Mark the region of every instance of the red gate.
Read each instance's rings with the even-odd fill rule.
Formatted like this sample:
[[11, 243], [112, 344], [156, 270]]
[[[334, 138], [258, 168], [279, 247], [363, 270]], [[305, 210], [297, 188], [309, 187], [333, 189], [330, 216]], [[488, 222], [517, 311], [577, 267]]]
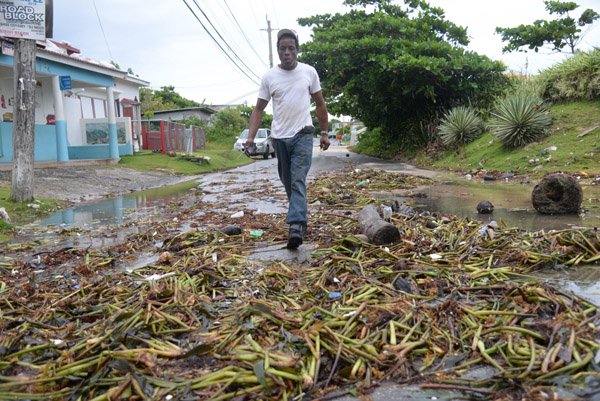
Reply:
[[142, 148], [148, 150], [159, 151], [164, 154], [171, 152], [185, 152], [189, 153], [206, 148], [206, 137], [204, 128], [193, 126], [187, 128], [182, 124], [174, 122], [161, 120], [146, 120], [142, 122], [142, 140], [143, 138]]

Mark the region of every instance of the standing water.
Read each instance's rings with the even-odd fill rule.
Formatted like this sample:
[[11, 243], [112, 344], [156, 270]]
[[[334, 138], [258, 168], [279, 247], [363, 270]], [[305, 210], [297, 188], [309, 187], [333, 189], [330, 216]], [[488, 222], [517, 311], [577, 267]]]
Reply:
[[[510, 227], [516, 227], [530, 231], [584, 227], [600, 227], [600, 181], [595, 185], [582, 185], [583, 191], [583, 200], [580, 214], [556, 215], [546, 215], [540, 214], [533, 208], [531, 200], [531, 193], [533, 189], [532, 185], [507, 183], [492, 181], [488, 183], [477, 183], [465, 180], [464, 182], [456, 181], [431, 186], [421, 191], [426, 196], [413, 200], [417, 209], [442, 212], [485, 222], [495, 221], [499, 223], [503, 221]], [[493, 214], [479, 214], [476, 208], [478, 203], [484, 200], [490, 201], [494, 206]]]

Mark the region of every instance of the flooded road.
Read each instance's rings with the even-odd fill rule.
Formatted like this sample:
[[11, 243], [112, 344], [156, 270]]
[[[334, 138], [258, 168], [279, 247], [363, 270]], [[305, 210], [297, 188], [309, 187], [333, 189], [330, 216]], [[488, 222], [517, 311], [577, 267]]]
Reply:
[[[582, 185], [584, 197], [581, 207], [583, 211], [578, 215], [541, 215], [533, 208], [531, 200], [532, 184], [507, 183], [498, 181], [480, 183], [469, 181], [459, 177], [452, 181], [432, 186], [421, 191], [427, 196], [415, 200], [414, 206], [421, 210], [438, 211], [485, 222], [494, 220], [498, 222], [503, 221], [510, 227], [516, 227], [530, 231], [584, 227], [600, 227], [600, 181], [595, 185]], [[493, 214], [478, 214], [476, 207], [481, 200], [489, 200], [494, 206]]]
[[[174, 211], [192, 206], [196, 202], [206, 202], [219, 212], [219, 223], [230, 224], [229, 218], [243, 212], [247, 215], [270, 214], [283, 215], [286, 211], [286, 198], [276, 173], [276, 160], [270, 159], [228, 171], [210, 174], [178, 186], [134, 193], [99, 202], [84, 204], [58, 213], [28, 228], [38, 227], [41, 239], [47, 230], [55, 234], [56, 243], [62, 246], [84, 247], [126, 242], [126, 234], [140, 229], [147, 221], [173, 221]], [[419, 208], [464, 216], [479, 220], [493, 219], [526, 229], [534, 229], [528, 224], [536, 224], [545, 229], [594, 224], [598, 209], [598, 187], [593, 185], [584, 188], [584, 206], [586, 213], [582, 216], [569, 216], [563, 220], [550, 216], [537, 216], [528, 203], [532, 185], [497, 182], [483, 184], [457, 177], [417, 191], [426, 197], [406, 198], [407, 202]], [[325, 152], [315, 151], [311, 178], [330, 171], [344, 171], [348, 169], [380, 169], [437, 178], [438, 173], [418, 169], [402, 163], [388, 162], [347, 152], [343, 147]], [[597, 267], [567, 269], [556, 265], [556, 270], [542, 272], [537, 276], [563, 290], [576, 293], [600, 305], [600, 287], [595, 284], [598, 278]], [[455, 399], [456, 393], [423, 391], [419, 388], [408, 388], [392, 385], [381, 388], [371, 395], [373, 399], [381, 401], [403, 398], [422, 399]], [[270, 244], [258, 244], [248, 259], [255, 258], [259, 261], [283, 260], [291, 252], [283, 250], [281, 242], [275, 241]], [[125, 266], [118, 266], [123, 270], [131, 271], [153, 263], [163, 255], [144, 248], [147, 252]], [[496, 207], [493, 215], [477, 215], [475, 205], [483, 199], [492, 201]], [[96, 243], [70, 234], [66, 239], [62, 232], [78, 233], [93, 232]], [[302, 256], [310, 259], [313, 244], [304, 244]], [[174, 234], [178, 228], [186, 229], [186, 221], [178, 221]], [[381, 198], [396, 196], [393, 190], [383, 194]], [[212, 210], [199, 208], [194, 212], [209, 214]], [[206, 255], [216, 260], [218, 254]], [[155, 244], [157, 250], [163, 244]], [[347, 277], [355, 277], [351, 272]]]
[[[83, 248], [91, 246], [106, 246], [122, 242], [129, 234], [137, 232], [153, 222], [164, 220], [172, 210], [188, 208], [200, 200], [218, 205], [232, 215], [245, 211], [249, 213], [285, 214], [287, 210], [285, 193], [277, 175], [277, 159], [260, 159], [254, 163], [231, 170], [203, 175], [199, 178], [176, 185], [132, 193], [105, 200], [86, 203], [60, 211], [40, 221], [23, 226], [17, 240], [27, 237], [32, 238], [42, 244], [58, 246], [63, 245]], [[433, 178], [440, 182], [417, 191], [421, 196], [407, 198], [397, 197], [394, 190], [378, 194], [379, 199], [394, 199], [405, 202], [419, 210], [436, 211], [468, 218], [486, 223], [493, 221], [530, 231], [600, 226], [600, 180], [588, 181], [588, 185], [583, 185], [584, 198], [580, 215], [551, 216], [538, 214], [533, 208], [531, 202], [532, 183], [505, 182], [501, 180], [486, 182], [471, 180], [461, 176], [442, 176], [436, 172], [416, 168], [405, 163], [386, 161], [349, 152], [345, 147], [333, 147], [325, 152], [315, 148], [310, 178], [329, 172], [350, 171], [356, 169], [378, 169]], [[589, 276], [573, 277], [570, 272], [554, 272], [548, 274], [547, 280], [557, 280], [600, 305], [600, 297], [596, 295], [600, 289], [590, 286], [597, 280], [590, 280]], [[490, 200], [494, 205], [493, 214], [477, 214], [476, 206], [482, 200]], [[71, 231], [87, 231], [85, 235], [64, 236]], [[270, 258], [286, 258], [285, 254], [275, 252]], [[181, 222], [182, 231], [186, 229], [185, 222]]]
[[[447, 213], [488, 223], [492, 221], [531, 231], [580, 227], [600, 227], [600, 180], [588, 181], [589, 185], [583, 185], [584, 198], [581, 213], [577, 215], [550, 216], [538, 214], [533, 208], [531, 202], [531, 192], [535, 183], [522, 184], [517, 182], [492, 181], [486, 182], [470, 180], [460, 176], [442, 176], [436, 172], [422, 169], [403, 163], [383, 160], [350, 152], [345, 147], [337, 146], [324, 152], [315, 147], [312, 167], [309, 174], [312, 179], [323, 173], [356, 169], [377, 169], [434, 178], [442, 182], [419, 190], [423, 196], [411, 198], [397, 198], [400, 202], [406, 202], [417, 209]], [[164, 209], [171, 204], [178, 207], [190, 207], [197, 198], [207, 202], [216, 203], [233, 214], [245, 209], [257, 213], [283, 214], [287, 212], [286, 197], [277, 175], [275, 159], [261, 160], [251, 164], [227, 171], [207, 174], [197, 179], [176, 185], [132, 193], [105, 200], [86, 203], [62, 210], [40, 221], [25, 227], [24, 231], [51, 226], [58, 230], [71, 229], [96, 230], [113, 226], [122, 226], [133, 222], [154, 221], [164, 218]], [[493, 214], [477, 214], [476, 205], [483, 200], [490, 200], [494, 206]], [[388, 193], [379, 194], [379, 198], [397, 199], [393, 190]]]

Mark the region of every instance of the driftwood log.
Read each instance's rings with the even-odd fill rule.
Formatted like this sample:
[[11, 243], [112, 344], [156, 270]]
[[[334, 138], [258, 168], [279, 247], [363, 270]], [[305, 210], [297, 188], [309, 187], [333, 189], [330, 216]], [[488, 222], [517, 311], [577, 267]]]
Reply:
[[363, 208], [359, 214], [360, 233], [366, 235], [370, 243], [378, 245], [390, 244], [400, 240], [400, 232], [394, 225], [383, 220], [380, 216], [374, 205], [370, 204]]

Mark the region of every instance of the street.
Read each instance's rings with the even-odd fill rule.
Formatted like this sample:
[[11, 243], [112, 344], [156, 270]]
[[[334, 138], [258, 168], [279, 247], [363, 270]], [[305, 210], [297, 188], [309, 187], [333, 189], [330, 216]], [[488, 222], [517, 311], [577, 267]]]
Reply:
[[[493, 236], [481, 234], [480, 223], [438, 213], [421, 213], [398, 204], [390, 220], [401, 234], [401, 241], [379, 246], [360, 238], [359, 214], [365, 206], [382, 202], [376, 195], [394, 193], [408, 198], [435, 173], [358, 155], [336, 146], [327, 152], [315, 151], [310, 177], [308, 237], [298, 250], [286, 250], [286, 198], [276, 174], [276, 159], [261, 160], [237, 169], [196, 177], [199, 183], [148, 208], [127, 210], [121, 200], [114, 201], [122, 214], [119, 223], [106, 226], [47, 226], [34, 235], [24, 235], [1, 251], [0, 309], [3, 313], [0, 364], [3, 376], [9, 378], [0, 389], [13, 399], [44, 398], [70, 398], [82, 393], [91, 398], [125, 393], [148, 399], [233, 399], [247, 395], [264, 399], [341, 399], [348, 401], [367, 396], [376, 401], [448, 399], [477, 394], [493, 398], [508, 394], [529, 399], [549, 394], [553, 397], [588, 395], [597, 389], [596, 384], [558, 388], [514, 386], [514, 379], [549, 387], [549, 378], [564, 371], [585, 373], [593, 360], [599, 316], [595, 307], [575, 295], [533, 280], [517, 281], [535, 260], [547, 258], [559, 264], [597, 259], [593, 243], [585, 249], [566, 246], [558, 257], [553, 244], [577, 242], [578, 231], [538, 234], [497, 228]], [[572, 347], [550, 352], [571, 341]], [[41, 381], [50, 381], [57, 386], [42, 386]]]

